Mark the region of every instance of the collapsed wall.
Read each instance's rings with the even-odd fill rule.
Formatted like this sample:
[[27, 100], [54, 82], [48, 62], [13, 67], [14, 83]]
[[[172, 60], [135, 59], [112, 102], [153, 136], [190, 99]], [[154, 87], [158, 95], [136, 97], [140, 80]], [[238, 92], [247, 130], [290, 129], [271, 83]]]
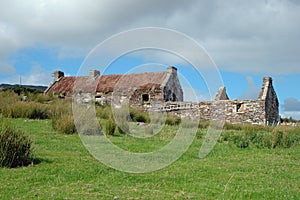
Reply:
[[178, 116], [189, 118], [198, 118], [211, 120], [214, 119], [223, 119], [227, 122], [232, 123], [246, 123], [266, 125], [276, 125], [279, 123], [280, 119], [278, 108], [279, 105], [276, 93], [273, 87], [272, 83], [272, 79], [269, 77], [265, 77], [263, 80], [263, 84], [262, 89], [257, 100], [229, 100], [225, 87], [221, 87], [218, 92], [215, 98], [215, 101], [205, 102], [167, 102], [160, 108], [158, 110], [172, 113]]

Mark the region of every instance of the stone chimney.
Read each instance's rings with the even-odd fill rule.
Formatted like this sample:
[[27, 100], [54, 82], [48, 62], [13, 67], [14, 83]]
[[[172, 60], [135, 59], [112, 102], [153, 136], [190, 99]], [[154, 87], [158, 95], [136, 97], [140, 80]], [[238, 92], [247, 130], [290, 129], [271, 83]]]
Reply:
[[168, 68], [167, 66], [167, 72], [172, 73], [177, 73], [177, 68], [173, 66], [169, 66]]
[[58, 70], [54, 72], [54, 82], [57, 81], [62, 77], [64, 77], [64, 72], [60, 71], [58, 71]]
[[262, 88], [259, 95], [258, 99], [261, 100], [265, 100], [267, 96], [269, 90], [273, 90], [272, 79], [271, 77], [264, 77], [263, 79], [263, 83]]
[[97, 77], [98, 76], [100, 76], [100, 71], [96, 70], [90, 70], [89, 73], [89, 78], [93, 79]]

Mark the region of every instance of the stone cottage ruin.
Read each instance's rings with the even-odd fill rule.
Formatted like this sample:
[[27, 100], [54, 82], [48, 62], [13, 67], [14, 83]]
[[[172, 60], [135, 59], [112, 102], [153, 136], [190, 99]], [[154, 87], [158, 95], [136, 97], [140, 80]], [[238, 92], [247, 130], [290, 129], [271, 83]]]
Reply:
[[270, 77], [263, 77], [263, 84], [257, 100], [230, 100], [226, 92], [226, 87], [221, 87], [217, 93], [215, 97], [215, 101], [199, 102], [168, 102], [163, 106], [157, 109], [162, 111], [171, 112], [179, 116], [184, 117], [199, 117], [203, 119], [209, 119], [207, 120], [222, 118], [227, 122], [232, 123], [246, 123], [266, 125], [276, 125], [280, 122], [279, 109], [279, 104], [277, 96], [275, 91], [273, 87], [272, 78]]
[[280, 122], [278, 98], [274, 89], [271, 77], [264, 77], [262, 87], [257, 100], [230, 100], [226, 92], [225, 86], [220, 88], [215, 97], [215, 101], [199, 102], [183, 102], [183, 92], [178, 77], [176, 67], [168, 67], [165, 72], [149, 72], [132, 74], [116, 75], [104, 75], [100, 76], [100, 72], [96, 70], [91, 70], [88, 76], [83, 76], [75, 77], [73, 76], [65, 77], [63, 72], [59, 71], [55, 71], [53, 83], [46, 89], [45, 94], [51, 93], [65, 97], [69, 97], [74, 93], [73, 88], [76, 80], [82, 91], [89, 94], [94, 94], [87, 101], [93, 99], [102, 104], [112, 102], [114, 93], [118, 93], [118, 97], [120, 102], [124, 100], [128, 101], [130, 105], [153, 110], [160, 112], [168, 112], [183, 117], [198, 117], [209, 120], [218, 118], [218, 114], [222, 113], [226, 122], [235, 123], [246, 123], [257, 124], [276, 125]]
[[74, 93], [73, 88], [76, 80], [77, 88], [81, 88], [83, 93], [95, 93], [95, 100], [102, 104], [112, 101], [112, 95], [117, 92], [120, 94], [120, 98], [125, 99], [129, 98], [129, 103], [134, 106], [143, 106], [150, 105], [151, 102], [162, 102], [175, 101], [179, 102], [183, 101], [183, 92], [177, 74], [177, 68], [171, 66], [166, 69], [166, 71], [160, 72], [150, 72], [130, 74], [124, 74], [104, 75], [100, 76], [100, 72], [96, 70], [90, 70], [89, 76], [81, 76], [77, 77], [73, 76], [65, 77], [63, 72], [59, 71], [54, 71], [54, 79], [51, 85], [46, 89], [45, 94], [51, 93], [65, 97], [69, 97]]

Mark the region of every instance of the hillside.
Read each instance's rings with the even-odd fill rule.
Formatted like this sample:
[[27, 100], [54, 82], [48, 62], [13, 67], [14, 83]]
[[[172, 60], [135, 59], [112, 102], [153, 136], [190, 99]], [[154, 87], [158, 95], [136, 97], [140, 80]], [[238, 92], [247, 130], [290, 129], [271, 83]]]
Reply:
[[[47, 89], [47, 86], [43, 86], [31, 85], [22, 85], [21, 87], [25, 89], [27, 89], [38, 90], [42, 92]], [[0, 90], [6, 89], [10, 89], [19, 87], [19, 85], [17, 84], [11, 85], [13, 84], [0, 84]]]

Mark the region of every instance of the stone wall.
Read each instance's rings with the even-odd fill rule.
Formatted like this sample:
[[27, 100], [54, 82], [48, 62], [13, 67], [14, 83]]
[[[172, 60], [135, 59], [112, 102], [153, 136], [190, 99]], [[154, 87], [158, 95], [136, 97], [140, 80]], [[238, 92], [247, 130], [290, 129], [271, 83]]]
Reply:
[[183, 93], [177, 74], [177, 69], [174, 67], [168, 67], [164, 83], [163, 82], [162, 86], [164, 93], [164, 101], [183, 101]]
[[221, 101], [207, 102], [201, 102], [197, 103], [191, 102], [170, 102], [166, 103], [163, 107], [158, 108], [157, 110], [163, 111], [174, 114], [181, 117], [188, 118], [196, 118], [212, 120], [213, 119], [223, 120], [227, 122], [234, 123], [241, 123], [262, 124], [266, 124], [265, 105], [265, 100], [219, 100]]
[[260, 100], [264, 100], [265, 102], [265, 104], [266, 124], [275, 125], [280, 122], [279, 109], [279, 104], [277, 96], [273, 86], [272, 78], [270, 77], [264, 77], [263, 82], [262, 88], [258, 98]]

